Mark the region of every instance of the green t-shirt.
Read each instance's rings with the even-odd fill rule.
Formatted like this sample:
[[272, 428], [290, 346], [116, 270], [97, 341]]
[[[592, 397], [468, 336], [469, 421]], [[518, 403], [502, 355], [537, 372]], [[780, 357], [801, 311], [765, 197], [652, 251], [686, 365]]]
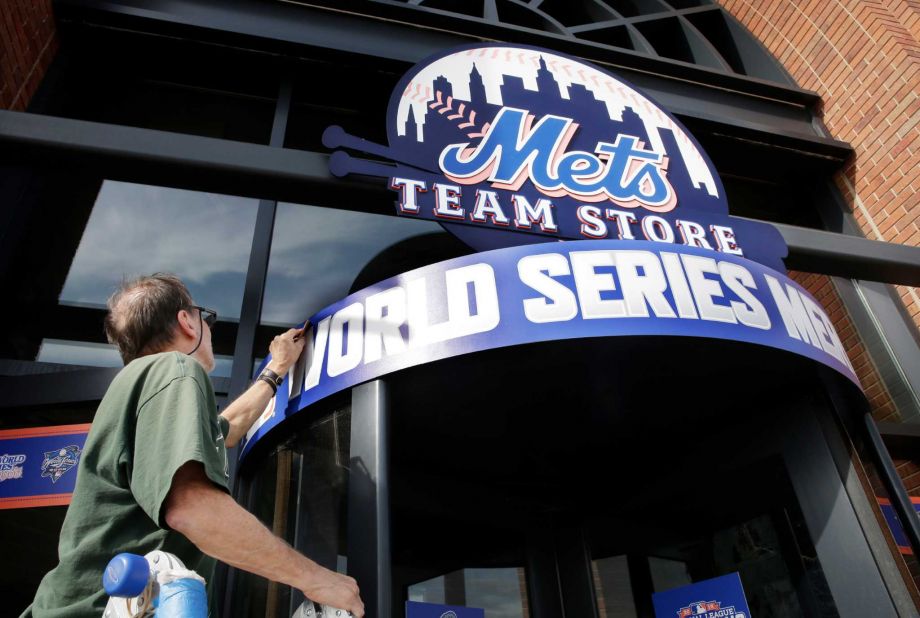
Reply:
[[31, 607], [24, 612], [23, 617], [100, 617], [107, 602], [101, 579], [106, 563], [120, 551], [142, 555], [157, 549], [172, 553], [207, 579], [215, 565], [184, 537], [166, 526], [163, 505], [177, 468], [190, 461], [201, 462], [209, 479], [222, 489], [228, 490], [228, 469], [224, 438], [229, 429], [228, 421], [218, 415], [212, 385], [203, 367], [191, 357], [174, 352], [146, 356], [133, 361], [116, 376], [96, 412], [79, 465], [75, 490], [59, 537], [59, 564], [43, 578]]

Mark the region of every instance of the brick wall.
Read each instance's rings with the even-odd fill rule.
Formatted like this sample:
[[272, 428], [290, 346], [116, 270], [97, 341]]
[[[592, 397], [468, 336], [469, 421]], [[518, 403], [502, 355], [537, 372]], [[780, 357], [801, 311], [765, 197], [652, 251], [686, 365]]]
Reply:
[[55, 34], [55, 24], [52, 13], [51, 0], [1, 0], [0, 5], [0, 109], [25, 110], [38, 87], [57, 49], [57, 38]]
[[[856, 156], [834, 179], [866, 238], [920, 246], [920, 103], [920, 0], [719, 0], [723, 7], [741, 21], [783, 65], [801, 87], [816, 91], [822, 98], [821, 118], [831, 136], [851, 143]], [[792, 277], [812, 292], [828, 311], [867, 394], [875, 418], [880, 421], [899, 421], [899, 415], [829, 277], [793, 272]], [[900, 460], [894, 462], [909, 494], [920, 497], [920, 461]], [[920, 326], [920, 297], [916, 288], [898, 286], [900, 296], [916, 325]], [[920, 564], [914, 556], [906, 556], [905, 564], [915, 583], [920, 587]], [[877, 474], [868, 466], [873, 494], [887, 496]]]
[[[920, 0], [720, 0], [721, 5], [743, 23], [771, 52], [802, 87], [819, 92], [823, 101], [823, 121], [832, 136], [852, 144], [856, 156], [835, 180], [867, 238], [920, 246], [920, 88]], [[920, 294], [916, 288], [901, 286], [897, 288], [916, 325], [920, 326]]]
[[896, 422], [900, 420], [899, 414], [874, 364], [830, 278], [825, 275], [790, 271], [791, 278], [811, 292], [826, 310], [836, 329], [869, 401], [875, 418], [879, 421]]
[[[720, 4], [746, 26], [783, 65], [801, 87], [816, 91], [822, 98], [821, 117], [831, 136], [851, 143], [856, 154], [834, 180], [867, 238], [920, 246], [920, 95], [920, 0], [720, 0]], [[876, 420], [898, 421], [898, 413], [829, 278], [822, 276], [798, 274], [797, 279], [825, 305], [837, 328], [869, 398]], [[898, 286], [899, 295], [916, 323], [920, 327], [920, 295], [915, 287]]]

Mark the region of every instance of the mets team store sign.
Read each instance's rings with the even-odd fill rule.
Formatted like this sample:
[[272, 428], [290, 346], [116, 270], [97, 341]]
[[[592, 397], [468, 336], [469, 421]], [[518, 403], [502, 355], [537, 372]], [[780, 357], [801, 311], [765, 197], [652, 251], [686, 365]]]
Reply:
[[547, 50], [503, 44], [460, 48], [432, 57], [411, 68], [393, 91], [387, 111], [388, 146], [377, 145], [331, 126], [323, 136], [325, 146], [365, 152], [392, 162], [382, 163], [353, 158], [342, 149], [332, 155], [329, 168], [337, 176], [356, 174], [383, 177], [397, 197], [397, 215], [438, 221], [472, 247], [481, 250], [534, 242], [574, 239], [642, 239], [704, 248], [747, 257], [782, 272], [786, 248], [781, 236], [772, 226], [729, 216], [725, 192], [715, 168], [689, 132], [662, 107], [618, 77], [582, 61]]
[[[322, 141], [335, 151], [329, 160], [333, 175], [379, 176], [394, 193], [397, 216], [435, 220], [480, 253], [411, 271], [354, 294], [309, 318], [309, 348], [245, 441], [241, 455], [285, 417], [337, 391], [409, 367], [467, 353], [534, 342], [591, 337], [658, 335], [705, 337], [747, 342], [790, 351], [828, 365], [857, 382], [840, 341], [819, 303], [784, 274], [785, 242], [772, 225], [730, 217], [723, 187], [714, 166], [687, 130], [669, 113], [620, 78], [576, 59], [546, 50], [499, 44], [467, 47], [439, 54], [411, 68], [394, 89], [387, 112], [388, 145], [375, 144], [333, 126], [326, 130]], [[353, 157], [346, 150], [372, 154], [376, 161]]]

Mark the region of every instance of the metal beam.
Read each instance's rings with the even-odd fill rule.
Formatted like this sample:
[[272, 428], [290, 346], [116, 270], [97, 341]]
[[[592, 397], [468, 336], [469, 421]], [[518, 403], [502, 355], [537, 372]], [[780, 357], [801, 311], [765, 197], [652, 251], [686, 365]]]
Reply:
[[[559, 34], [421, 6], [360, 0], [333, 0], [320, 7], [323, 2], [228, 2], [220, 0], [57, 0], [55, 8], [58, 16], [78, 15], [83, 20], [156, 32], [162, 30], [173, 35], [195, 31], [194, 39], [222, 36], [221, 43], [229, 43], [227, 36], [234, 36], [240, 45], [279, 51], [270, 44], [291, 44], [411, 63], [455, 45], [486, 40], [517, 42], [543, 46], [628, 70], [659, 75], [668, 79], [706, 84], [710, 87], [807, 107], [817, 104], [821, 97], [815, 92], [756, 78], [726, 72]], [[639, 20], [653, 19], [643, 15]]]
[[876, 422], [879, 434], [882, 438], [887, 449], [892, 458], [899, 459], [917, 459], [920, 455], [920, 426], [914, 423], [896, 422]]
[[840, 276], [849, 278], [916, 286], [920, 285], [920, 247], [875, 241], [860, 237], [834, 233], [777, 223], [772, 223], [781, 233], [789, 249], [789, 257], [785, 262], [790, 269]]
[[391, 573], [389, 500], [388, 431], [389, 400], [385, 382], [380, 379], [352, 388], [350, 459], [348, 490], [348, 573], [359, 582], [368, 618], [389, 618], [391, 614]]
[[[57, 405], [101, 400], [113, 379], [122, 368], [79, 368], [69, 371], [0, 377], [0, 408], [9, 408], [46, 405]], [[215, 391], [225, 392], [229, 385], [228, 378], [211, 378]]]
[[[606, 67], [634, 83], [673, 112], [732, 127], [754, 127], [769, 140], [769, 135], [818, 135], [814, 128], [812, 108], [821, 100], [816, 93], [776, 83], [542, 31], [419, 7], [361, 1], [356, 3], [336, 2], [334, 7], [292, 6], [282, 2], [228, 3], [222, 0], [58, 0], [55, 13], [67, 22], [61, 25], [75, 30], [85, 24], [144, 32], [284, 55], [293, 58], [305, 57], [372, 64], [399, 72], [433, 54], [455, 46], [486, 40], [537, 45], [577, 56]], [[90, 36], [101, 35], [97, 26]]]
[[[393, 196], [380, 182], [344, 181], [333, 177], [328, 170], [328, 155], [319, 153], [130, 127], [0, 110], [0, 162], [70, 166], [115, 179], [251, 197], [386, 214], [379, 206], [392, 202]], [[868, 240], [864, 238], [775, 223], [791, 249], [787, 263], [790, 268], [851, 278], [915, 286], [920, 285], [920, 248]]]
[[296, 201], [320, 205], [334, 206], [341, 203], [341, 191], [349, 190], [349, 202], [359, 202], [386, 194], [385, 188], [346, 183], [333, 177], [328, 170], [328, 156], [318, 153], [212, 138], [18, 112], [0, 111], [0, 164], [55, 166], [97, 174], [105, 178], [282, 201]]

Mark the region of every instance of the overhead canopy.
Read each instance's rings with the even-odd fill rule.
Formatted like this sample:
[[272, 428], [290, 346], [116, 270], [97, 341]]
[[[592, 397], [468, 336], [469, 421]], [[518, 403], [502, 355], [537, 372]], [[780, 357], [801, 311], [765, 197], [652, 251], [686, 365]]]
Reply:
[[[602, 373], [606, 367], [616, 367], [620, 375], [646, 376], [661, 370], [661, 378], [671, 380], [675, 374], [700, 375], [703, 382], [716, 384], [723, 375], [735, 381], [763, 382], [760, 374], [801, 372], [802, 363], [823, 365], [857, 386], [858, 381], [828, 316], [810, 294], [786, 276], [742, 257], [688, 246], [640, 241], [578, 241], [521, 246], [468, 255], [404, 273], [351, 295], [312, 316], [304, 357], [293, 367], [276, 398], [249, 433], [241, 451], [244, 457], [256, 442], [284, 420], [324, 398], [361, 383], [439, 361], [529, 344], [571, 341], [567, 349], [583, 350], [582, 362]], [[552, 381], [553, 357], [529, 352], [519, 355], [537, 382]], [[463, 375], [448, 370], [448, 381], [478, 388]], [[686, 349], [689, 340], [692, 354], [676, 355], [671, 349]], [[765, 349], [784, 353], [767, 355]]]

